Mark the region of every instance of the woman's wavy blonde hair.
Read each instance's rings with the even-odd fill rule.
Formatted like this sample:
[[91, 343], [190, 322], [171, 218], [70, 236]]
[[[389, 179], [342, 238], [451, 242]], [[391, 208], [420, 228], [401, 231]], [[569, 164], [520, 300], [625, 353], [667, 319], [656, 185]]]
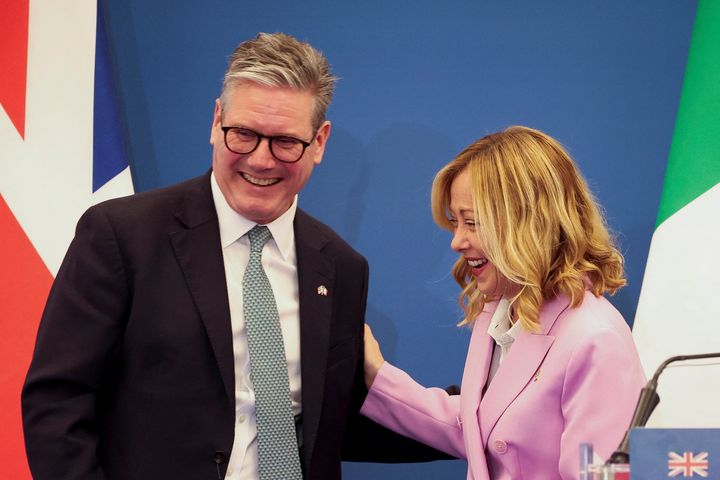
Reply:
[[[485, 255], [507, 279], [520, 286], [519, 293], [510, 300], [513, 310], [526, 330], [537, 331], [539, 327], [539, 312], [544, 301], [560, 294], [568, 296], [573, 307], [581, 305], [586, 287], [596, 296], [614, 292], [626, 284], [623, 268], [623, 257], [614, 245], [599, 206], [570, 156], [556, 140], [537, 130], [520, 126], [512, 126], [503, 131], [486, 136], [470, 145], [436, 175], [432, 189], [432, 210], [435, 221], [440, 227], [452, 231], [454, 227], [449, 220], [450, 194], [452, 181], [463, 171], [469, 171], [474, 214], [478, 230], [482, 232]], [[462, 289], [459, 301], [466, 315], [460, 325], [470, 324], [482, 311], [488, 298], [479, 291], [465, 259], [461, 255], [451, 272]]]

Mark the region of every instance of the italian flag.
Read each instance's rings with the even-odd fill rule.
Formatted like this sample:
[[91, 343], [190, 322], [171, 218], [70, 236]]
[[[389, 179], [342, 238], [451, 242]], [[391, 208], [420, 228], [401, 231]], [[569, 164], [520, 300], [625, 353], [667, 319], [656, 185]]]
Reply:
[[[668, 163], [656, 227], [651, 244], [633, 331], [634, 336], [646, 373], [650, 377], [663, 360], [674, 355], [720, 352], [720, 0], [699, 0], [684, 81]], [[672, 428], [685, 427], [720, 427], [720, 360], [703, 362], [705, 366], [682, 364], [668, 367], [659, 379], [660, 403], [649, 421], [648, 426]]]
[[92, 204], [134, 191], [123, 147], [123, 130], [114, 93], [103, 18], [95, 0], [0, 0], [0, 479], [22, 480], [31, 478], [24, 450], [21, 417], [20, 394], [32, 353], [38, 324], [50, 286], [73, 236], [75, 225], [82, 212]]

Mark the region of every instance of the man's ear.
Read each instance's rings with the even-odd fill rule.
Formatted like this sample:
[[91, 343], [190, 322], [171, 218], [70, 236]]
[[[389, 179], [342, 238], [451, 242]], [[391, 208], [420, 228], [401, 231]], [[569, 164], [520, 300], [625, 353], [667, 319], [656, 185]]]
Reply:
[[222, 121], [222, 109], [219, 97], [215, 102], [215, 106], [211, 128], [209, 142], [212, 145], [214, 145], [214, 134], [216, 130], [220, 128]]
[[323, 123], [318, 130], [316, 136], [314, 140], [315, 145], [315, 149], [313, 161], [316, 165], [317, 164], [321, 163], [327, 142], [331, 132], [331, 122], [326, 120]]

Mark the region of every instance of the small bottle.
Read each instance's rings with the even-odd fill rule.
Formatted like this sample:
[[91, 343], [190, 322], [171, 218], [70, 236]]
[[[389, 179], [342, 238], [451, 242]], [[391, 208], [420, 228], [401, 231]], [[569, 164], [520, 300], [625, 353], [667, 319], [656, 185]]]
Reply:
[[590, 470], [592, 465], [593, 457], [593, 448], [592, 444], [586, 443], [581, 443], [579, 451], [580, 453], [580, 459], [579, 480], [593, 480], [592, 474]]

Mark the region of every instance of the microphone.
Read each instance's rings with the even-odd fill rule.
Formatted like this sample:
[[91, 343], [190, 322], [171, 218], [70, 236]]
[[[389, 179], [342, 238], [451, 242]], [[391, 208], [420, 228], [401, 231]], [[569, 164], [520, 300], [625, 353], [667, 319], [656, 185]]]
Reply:
[[639, 397], [630, 425], [616, 451], [611, 455], [606, 464], [628, 464], [630, 459], [629, 450], [629, 443], [630, 433], [633, 428], [640, 427], [644, 427], [652, 413], [658, 404], [660, 399], [656, 391], [659, 377], [663, 370], [671, 363], [679, 361], [713, 358], [720, 358], [720, 352], [712, 353], [674, 356], [667, 359], [659, 366], [651, 380], [647, 384], [641, 391]]

